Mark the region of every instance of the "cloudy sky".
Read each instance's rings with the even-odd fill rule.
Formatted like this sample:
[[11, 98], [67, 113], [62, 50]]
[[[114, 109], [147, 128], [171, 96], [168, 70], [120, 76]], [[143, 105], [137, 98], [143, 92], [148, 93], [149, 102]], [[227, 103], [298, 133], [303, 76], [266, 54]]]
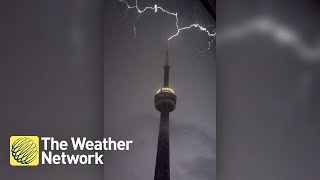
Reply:
[[252, 0], [237, 1], [226, 0], [217, 2], [218, 11], [217, 46], [218, 77], [217, 82], [218, 110], [217, 125], [217, 155], [218, 179], [231, 180], [270, 180], [298, 180], [303, 179], [314, 180], [319, 179], [320, 166], [319, 155], [320, 146], [319, 102], [320, 75], [319, 32], [319, 2], [312, 0], [300, 1]]
[[51, 0], [17, 1], [0, 1], [0, 9], [1, 13], [0, 20], [1, 25], [0, 34], [0, 108], [0, 127], [1, 135], [0, 140], [1, 170], [2, 174], [1, 179], [47, 179], [51, 180], [62, 179], [103, 179], [103, 166], [78, 166], [74, 165], [62, 166], [39, 166], [35, 168], [14, 168], [9, 165], [9, 138], [13, 135], [27, 135], [52, 136], [60, 140], [68, 139], [72, 136], [86, 136], [91, 139], [99, 139], [103, 137], [103, 113], [102, 109], [103, 87], [103, 1], [72, 0], [64, 1]]
[[[104, 78], [105, 86], [104, 128], [105, 135], [120, 139], [134, 139], [134, 145], [132, 150], [128, 152], [106, 152], [105, 163], [105, 179], [125, 180], [130, 179], [149, 180], [153, 178], [155, 165], [158, 130], [160, 115], [154, 108], [153, 97], [156, 92], [163, 84], [163, 67], [168, 37], [176, 33], [175, 17], [167, 14], [150, 10], [140, 15], [133, 9], [127, 11], [126, 4], [116, 1], [107, 1], [105, 11], [105, 74]], [[203, 53], [198, 52], [207, 48], [210, 40], [206, 33], [196, 28], [182, 32], [177, 38], [170, 41], [169, 53], [171, 66], [170, 83], [172, 88], [174, 88], [178, 98], [176, 110], [170, 116], [170, 141], [171, 179], [176, 180], [206, 180], [215, 178], [216, 170], [216, 154], [215, 147], [216, 141], [215, 110], [216, 106], [215, 91], [215, 52], [214, 47]], [[184, 2], [174, 1], [138, 1], [138, 6], [142, 9], [147, 6], [152, 6], [156, 4], [171, 12], [178, 12], [179, 26], [186, 26], [196, 22], [209, 29], [213, 29], [212, 25], [216, 24], [199, 1], [189, 0]], [[134, 5], [135, 1], [128, 1], [129, 5]], [[136, 38], [134, 32], [134, 23], [136, 28]]]

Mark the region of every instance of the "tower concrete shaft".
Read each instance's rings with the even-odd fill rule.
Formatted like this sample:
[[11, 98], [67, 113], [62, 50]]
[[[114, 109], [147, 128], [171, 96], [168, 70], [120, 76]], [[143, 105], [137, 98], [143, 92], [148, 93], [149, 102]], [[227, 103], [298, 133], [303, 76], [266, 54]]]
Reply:
[[164, 81], [163, 88], [160, 89], [155, 96], [154, 100], [155, 104], [155, 108], [160, 112], [161, 112], [160, 121], [158, 141], [156, 161], [154, 180], [170, 180], [170, 157], [169, 134], [169, 113], [175, 109], [177, 96], [176, 96], [171, 88], [169, 88], [169, 72], [170, 68], [169, 63], [168, 50], [166, 54], [166, 59], [164, 67]]
[[158, 142], [157, 153], [156, 161], [155, 174], [154, 180], [170, 180], [170, 158], [169, 151], [170, 153], [169, 138], [169, 112], [162, 112], [161, 115], [159, 130]]

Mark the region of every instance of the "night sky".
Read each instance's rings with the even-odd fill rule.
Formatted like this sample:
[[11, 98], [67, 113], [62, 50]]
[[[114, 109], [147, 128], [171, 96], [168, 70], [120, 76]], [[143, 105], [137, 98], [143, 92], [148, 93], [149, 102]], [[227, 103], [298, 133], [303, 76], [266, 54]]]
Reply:
[[[217, 1], [218, 13], [217, 34], [217, 65], [218, 69], [217, 90], [218, 103], [217, 130], [217, 168], [217, 179], [230, 180], [299, 180], [303, 179], [316, 180], [320, 178], [320, 140], [319, 104], [320, 100], [319, 92], [320, 86], [319, 14], [319, 2], [314, 0], [298, 1], [259, 0], [255, 1], [248, 0], [242, 1], [224, 0], [226, 1]], [[254, 30], [250, 28], [244, 28], [249, 23], [266, 21], [268, 26]], [[231, 36], [225, 34], [231, 31], [236, 32]], [[249, 29], [249, 33], [244, 33], [243, 29]]]
[[[163, 68], [168, 37], [175, 33], [175, 17], [162, 13], [155, 13], [151, 10], [139, 16], [135, 10], [128, 10], [126, 19], [126, 4], [116, 1], [107, 1], [105, 11], [105, 44], [104, 99], [105, 103], [104, 110], [105, 117], [104, 129], [105, 135], [120, 139], [130, 139], [134, 141], [133, 149], [128, 152], [105, 152], [105, 179], [111, 179], [124, 180], [131, 179], [148, 180], [153, 179], [156, 155], [156, 150], [160, 113], [154, 109], [153, 99], [154, 95], [163, 83]], [[216, 81], [215, 61], [214, 57], [215, 53], [214, 47], [202, 54], [197, 51], [207, 48], [207, 42], [211, 39], [204, 33], [195, 28], [183, 32], [175, 39], [170, 41], [169, 53], [171, 69], [170, 83], [178, 98], [176, 110], [170, 116], [170, 126], [171, 179], [176, 180], [182, 179], [187, 180], [210, 180], [215, 179], [216, 170], [216, 153], [215, 149], [216, 139], [215, 111], [216, 105]], [[156, 4], [170, 11], [179, 13], [181, 26], [194, 23], [198, 19], [198, 23], [208, 28], [215, 23], [199, 0], [182, 1], [138, 1], [141, 8]], [[136, 38], [134, 38], [134, 30], [132, 26], [136, 21]], [[133, 5], [135, 1], [127, 1]]]
[[57, 166], [40, 166], [33, 168], [21, 168], [11, 167], [9, 161], [9, 138], [13, 135], [27, 135], [52, 136], [60, 140], [65, 140], [73, 136], [86, 136], [91, 139], [101, 139], [103, 135], [103, 57], [103, 1], [72, 0], [64, 1], [51, 0], [13, 1], [0, 1], [0, 57], [0, 131], [1, 179], [5, 180], [22, 179], [33, 179], [37, 180], [44, 179], [52, 180], [61, 179], [75, 179], [79, 180], [94, 179], [103, 179], [103, 166], [79, 166], [75, 165]]
[[[116, 0], [98, 1], [77, 0], [59, 1], [55, 0], [11, 1], [0, 1], [1, 22], [0, 35], [0, 104], [1, 126], [0, 147], [2, 179], [46, 179], [50, 180], [61, 179], [108, 179], [122, 180], [132, 179], [153, 179], [156, 151], [156, 144], [160, 114], [153, 107], [153, 96], [162, 85], [163, 66], [168, 35], [175, 32], [174, 18], [163, 14], [149, 12], [137, 19], [137, 36], [135, 40], [131, 24], [138, 17], [132, 12], [128, 12], [128, 19], [124, 20], [126, 8]], [[215, 176], [215, 72], [214, 49], [207, 53], [199, 54], [197, 49], [203, 49], [207, 47], [208, 38], [205, 33], [193, 29], [182, 34], [170, 43], [171, 73], [171, 83], [178, 96], [177, 110], [171, 115], [171, 147], [172, 179], [210, 179]], [[27, 135], [52, 136], [59, 140], [68, 139], [72, 136], [85, 136], [92, 140], [110, 136], [117, 139], [131, 139], [135, 142], [132, 152], [105, 152], [105, 166], [39, 166], [35, 168], [12, 168], [9, 163], [9, 139], [11, 135]], [[158, 4], [182, 15], [181, 24], [191, 24], [199, 17], [199, 22], [205, 26], [215, 24], [199, 1], [167, 2], [162, 1]]]
[[[115, 0], [97, 0], [70, 0], [66, 1], [48, 0], [17, 1], [3, 0], [0, 4], [0, 113], [1, 119], [0, 130], [1, 179], [78, 179], [149, 180], [153, 178], [158, 130], [160, 115], [153, 107], [153, 96], [162, 84], [164, 59], [168, 36], [175, 33], [174, 17], [150, 11], [140, 16], [134, 11], [128, 11], [127, 19], [125, 5]], [[256, 32], [246, 36], [238, 35], [233, 38], [222, 39], [231, 28], [236, 30], [246, 23], [266, 16], [289, 29], [293, 29], [299, 38], [312, 49], [319, 47], [319, 2], [315, 0], [295, 1], [287, 0], [283, 1], [249, 0], [239, 1], [225, 0], [217, 2], [218, 33], [217, 38], [217, 51], [213, 48], [208, 53], [198, 53], [198, 49], [203, 49], [207, 47], [208, 38], [206, 34], [195, 29], [184, 32], [170, 43], [171, 85], [175, 90], [178, 97], [177, 109], [171, 114], [171, 172], [173, 180], [202, 180], [218, 178], [224, 180], [318, 180], [320, 176], [320, 146], [319, 103], [320, 81], [319, 58], [304, 58], [293, 43], [283, 42], [283, 35], [277, 36], [269, 32]], [[105, 152], [105, 166], [40, 166], [36, 168], [12, 168], [9, 164], [8, 147], [10, 135], [32, 134], [42, 136], [53, 136], [60, 140], [75, 136], [86, 136], [93, 140], [111, 136], [116, 139], [129, 139], [135, 142], [131, 152]], [[188, 25], [196, 21], [205, 26], [215, 24], [201, 4], [197, 0], [168, 1], [138, 1], [142, 7], [157, 4], [181, 15], [181, 24]], [[136, 22], [137, 33], [135, 39], [132, 24]], [[217, 89], [217, 124], [215, 119], [216, 115], [216, 87]]]

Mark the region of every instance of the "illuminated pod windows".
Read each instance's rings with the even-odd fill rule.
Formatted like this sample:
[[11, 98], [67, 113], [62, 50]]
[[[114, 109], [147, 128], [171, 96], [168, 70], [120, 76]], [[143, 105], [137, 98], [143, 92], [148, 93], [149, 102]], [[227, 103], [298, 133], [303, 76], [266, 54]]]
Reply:
[[157, 93], [164, 92], [173, 93], [174, 95], [174, 90], [170, 88], [166, 87], [162, 87], [164, 88], [159, 89]]

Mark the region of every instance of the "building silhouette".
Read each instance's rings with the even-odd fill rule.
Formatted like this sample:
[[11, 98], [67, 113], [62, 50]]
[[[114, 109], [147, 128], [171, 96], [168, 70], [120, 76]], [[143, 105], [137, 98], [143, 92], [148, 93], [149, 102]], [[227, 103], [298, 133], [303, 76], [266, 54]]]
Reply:
[[169, 113], [175, 109], [176, 103], [177, 98], [174, 92], [169, 86], [169, 73], [170, 69], [169, 62], [168, 49], [166, 53], [166, 58], [164, 68], [164, 82], [163, 86], [156, 94], [154, 98], [155, 108], [161, 113], [160, 120], [159, 132], [158, 141], [156, 161], [154, 180], [170, 180], [170, 166], [169, 131]]

